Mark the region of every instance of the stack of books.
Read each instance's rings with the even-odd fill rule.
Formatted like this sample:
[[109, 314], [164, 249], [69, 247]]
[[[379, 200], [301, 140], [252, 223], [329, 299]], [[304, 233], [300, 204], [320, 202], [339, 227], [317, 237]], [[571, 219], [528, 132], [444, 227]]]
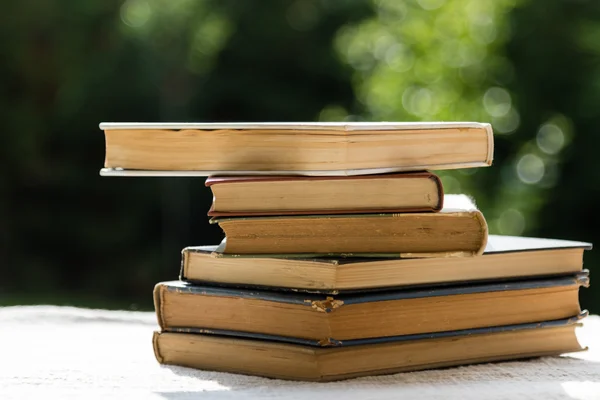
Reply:
[[155, 356], [160, 363], [286, 379], [325, 381], [377, 374], [560, 354], [582, 350], [574, 331], [584, 314], [579, 307], [579, 287], [588, 285], [588, 273], [583, 268], [583, 251], [592, 247], [586, 242], [489, 235], [485, 218], [467, 195], [445, 195], [439, 178], [431, 170], [489, 166], [493, 159], [493, 135], [488, 123], [309, 123], [301, 124], [101, 124], [108, 145], [103, 176], [204, 176], [215, 197], [208, 216], [226, 233], [221, 245], [184, 248], [179, 280], [156, 284], [154, 298], [160, 329], [153, 337]]

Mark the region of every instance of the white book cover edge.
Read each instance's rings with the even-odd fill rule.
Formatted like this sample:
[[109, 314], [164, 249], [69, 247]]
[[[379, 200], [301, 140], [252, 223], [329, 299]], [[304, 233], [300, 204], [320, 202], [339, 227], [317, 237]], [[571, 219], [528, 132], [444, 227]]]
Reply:
[[[429, 166], [417, 166], [398, 168], [385, 168], [363, 169], [341, 170], [284, 171], [278, 170], [259, 171], [223, 170], [210, 171], [202, 170], [139, 170], [115, 168], [101, 168], [100, 175], [106, 177], [197, 177], [220, 176], [245, 176], [250, 175], [269, 176], [274, 175], [307, 176], [352, 176], [380, 174], [398, 172], [404, 172], [428, 170], [441, 170], [448, 169], [442, 165]], [[451, 164], [451, 169], [465, 168], [486, 167], [490, 165], [482, 161], [477, 163]]]
[[285, 130], [306, 130], [317, 129], [341, 131], [384, 130], [414, 130], [464, 128], [478, 128], [485, 129], [491, 134], [492, 129], [490, 123], [468, 122], [291, 122], [235, 123], [149, 123], [129, 122], [125, 123], [115, 122], [104, 122], [99, 125], [101, 130], [142, 129], [153, 129], [176, 130], [186, 129], [205, 130], [233, 129], [254, 130], [284, 129]]

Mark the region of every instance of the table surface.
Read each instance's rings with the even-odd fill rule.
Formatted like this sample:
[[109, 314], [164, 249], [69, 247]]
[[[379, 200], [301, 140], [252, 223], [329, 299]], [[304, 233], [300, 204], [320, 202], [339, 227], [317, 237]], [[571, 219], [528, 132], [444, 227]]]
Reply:
[[548, 357], [526, 361], [486, 364], [356, 379], [330, 383], [293, 382], [159, 365], [154, 358], [151, 342], [151, 334], [157, 327], [154, 313], [94, 310], [66, 307], [34, 306], [0, 308], [0, 399], [66, 399], [70, 398], [151, 399], [276, 399], [406, 399], [417, 398], [421, 400], [454, 398], [467, 399], [516, 399], [521, 398], [558, 399], [600, 399], [600, 316], [590, 316], [584, 320], [584, 327], [577, 329], [582, 343], [589, 346], [589, 351], [560, 357]]

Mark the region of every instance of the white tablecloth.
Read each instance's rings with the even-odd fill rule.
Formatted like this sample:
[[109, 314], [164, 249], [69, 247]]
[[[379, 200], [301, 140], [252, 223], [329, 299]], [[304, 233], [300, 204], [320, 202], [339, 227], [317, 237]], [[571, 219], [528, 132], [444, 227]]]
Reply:
[[316, 383], [293, 382], [159, 365], [154, 358], [151, 342], [152, 331], [157, 328], [154, 313], [92, 310], [63, 307], [36, 306], [0, 308], [0, 399], [65, 399], [70, 398], [93, 399], [100, 398], [113, 399], [274, 399], [279, 398], [321, 400], [386, 399], [511, 399], [600, 399], [600, 316], [588, 316], [579, 332], [583, 344], [591, 347], [588, 352], [559, 357], [550, 357], [528, 361], [498, 363], [357, 379], [331, 383]]

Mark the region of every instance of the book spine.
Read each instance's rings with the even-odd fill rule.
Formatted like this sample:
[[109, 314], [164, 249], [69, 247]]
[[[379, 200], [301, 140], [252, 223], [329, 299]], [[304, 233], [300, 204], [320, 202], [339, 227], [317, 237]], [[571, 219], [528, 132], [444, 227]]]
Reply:
[[160, 283], [155, 286], [153, 293], [153, 299], [158, 323], [161, 329], [165, 329], [166, 324], [163, 317], [164, 313], [162, 297], [162, 293], [165, 289], [165, 286]]
[[160, 364], [164, 364], [164, 359], [160, 351], [159, 339], [160, 333], [155, 331], [153, 334], [153, 338], [152, 339], [154, 352], [156, 359]]
[[487, 222], [483, 214], [478, 210], [474, 213], [474, 217], [478, 220], [481, 228], [481, 243], [480, 248], [476, 251], [474, 255], [482, 255], [484, 252], [488, 242], [489, 230]]
[[484, 128], [486, 133], [488, 145], [486, 158], [485, 163], [487, 166], [491, 166], [493, 162], [494, 150], [494, 143], [493, 130], [491, 125], [489, 124], [485, 124]]
[[439, 176], [433, 173], [431, 173], [429, 177], [435, 182], [438, 192], [438, 204], [434, 207], [432, 211], [437, 212], [438, 212], [443, 208], [444, 202], [444, 193], [443, 184]]
[[180, 268], [179, 279], [183, 281], [188, 280], [186, 279], [187, 275], [189, 262], [189, 257], [188, 253], [185, 248], [181, 251], [181, 259]]

